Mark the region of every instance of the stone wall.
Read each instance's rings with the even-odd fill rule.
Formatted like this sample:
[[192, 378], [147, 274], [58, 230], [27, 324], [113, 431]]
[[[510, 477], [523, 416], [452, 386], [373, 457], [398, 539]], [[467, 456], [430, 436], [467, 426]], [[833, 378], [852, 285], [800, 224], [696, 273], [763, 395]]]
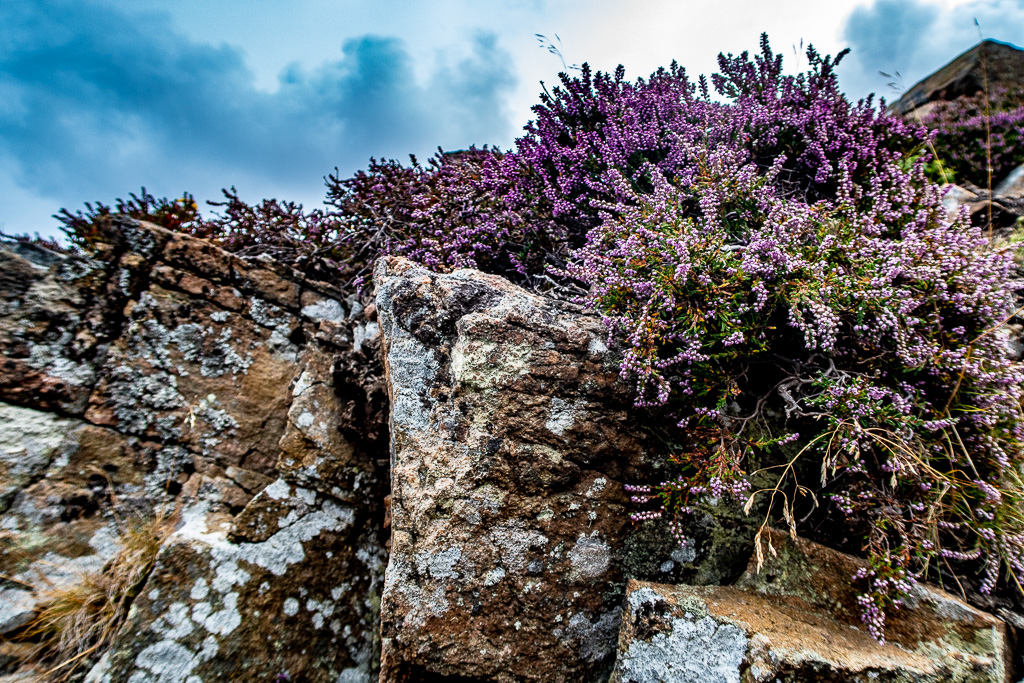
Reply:
[[47, 590], [80, 581], [83, 573], [99, 571], [116, 552], [125, 527], [153, 515], [167, 515], [176, 526], [115, 644], [88, 676], [93, 681], [294, 680], [314, 681], [369, 680], [376, 675], [379, 647], [375, 632], [386, 556], [383, 524], [387, 477], [386, 395], [377, 354], [379, 336], [374, 316], [358, 299], [270, 262], [246, 262], [200, 240], [127, 220], [110, 220], [92, 257], [63, 257], [21, 244], [0, 248], [0, 347], [4, 356], [0, 384], [0, 573], [12, 579], [0, 586], [0, 632], [15, 633]]
[[[570, 304], [541, 297], [474, 270], [438, 275], [403, 259], [382, 258], [375, 272], [375, 290], [360, 298], [267, 260], [238, 258], [204, 241], [114, 217], [105, 224], [90, 256], [62, 256], [25, 244], [0, 245], [0, 638], [0, 678], [18, 668], [19, 634], [49, 594], [110, 568], [132, 525], [157, 517], [172, 528], [111, 647], [94, 653], [78, 679], [94, 683], [313, 682], [620, 681], [1011, 680], [1013, 629], [937, 590], [928, 593], [925, 612], [907, 611], [898, 643], [878, 651], [853, 618], [849, 578], [857, 561], [817, 546], [775, 539], [781, 555], [759, 576], [747, 568], [753, 520], [727, 505], [696, 517], [688, 547], [676, 547], [663, 524], [632, 525], [623, 483], [657, 480], [667, 451], [650, 416], [635, 411], [600, 319]], [[24, 665], [8, 681], [36, 680]]]

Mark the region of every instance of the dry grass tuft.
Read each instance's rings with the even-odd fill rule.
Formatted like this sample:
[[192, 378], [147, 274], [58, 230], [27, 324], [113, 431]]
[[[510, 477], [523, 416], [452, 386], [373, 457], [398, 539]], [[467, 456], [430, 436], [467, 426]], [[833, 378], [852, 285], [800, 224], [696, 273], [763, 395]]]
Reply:
[[17, 636], [17, 640], [30, 645], [23, 658], [23, 663], [46, 669], [43, 675], [46, 680], [58, 683], [72, 680], [91, 659], [90, 655], [101, 651], [108, 646], [126, 617], [132, 602], [144, 584], [153, 566], [160, 547], [173, 528], [170, 520], [162, 514], [148, 520], [125, 524], [120, 537], [122, 548], [100, 571], [86, 574], [75, 585], [41, 590], [41, 602], [36, 615]]

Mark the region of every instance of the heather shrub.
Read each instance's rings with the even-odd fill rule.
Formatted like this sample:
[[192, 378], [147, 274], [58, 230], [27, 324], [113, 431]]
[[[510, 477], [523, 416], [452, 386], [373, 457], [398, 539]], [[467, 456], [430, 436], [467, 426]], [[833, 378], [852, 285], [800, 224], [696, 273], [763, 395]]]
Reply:
[[241, 199], [234, 187], [223, 190], [224, 200], [208, 203], [220, 209], [206, 218], [202, 215], [192, 195], [186, 192], [180, 199], [157, 198], [143, 187], [139, 194], [131, 193], [128, 199], [117, 199], [112, 207], [101, 203], [86, 203], [85, 209], [71, 213], [66, 207], [55, 216], [62, 224], [71, 247], [88, 250], [101, 235], [99, 229], [102, 219], [115, 213], [154, 223], [168, 229], [216, 241], [223, 249], [244, 255], [268, 254], [307, 272], [313, 270], [335, 276], [350, 259], [350, 254], [338, 252], [337, 245], [341, 242], [338, 222], [325, 212], [317, 209], [307, 212], [297, 203], [268, 198], [253, 206]]
[[331, 207], [330, 215], [341, 227], [347, 257], [346, 266], [353, 274], [355, 285], [361, 285], [371, 273], [374, 259], [381, 254], [402, 255], [439, 270], [472, 267], [500, 274], [511, 274], [510, 260], [513, 243], [507, 234], [490, 230], [481, 221], [494, 210], [499, 198], [480, 187], [483, 166], [491, 159], [500, 157], [499, 153], [486, 147], [473, 149], [448, 153], [439, 150], [424, 167], [412, 156], [409, 167], [393, 160], [378, 161], [371, 159], [368, 169], [344, 180], [337, 172], [327, 178], [327, 204]]
[[63, 208], [54, 216], [63, 226], [63, 230], [72, 248], [89, 249], [100, 236], [97, 229], [103, 219], [113, 214], [126, 215], [136, 219], [152, 222], [172, 230], [192, 233], [201, 232], [204, 223], [193, 196], [185, 191], [181, 199], [158, 198], [151, 194], [143, 186], [139, 194], [131, 193], [128, 200], [118, 198], [112, 207], [99, 202], [94, 205], [87, 201], [84, 211], [79, 210], [72, 214], [67, 208]]
[[[864, 618], [873, 635], [882, 638], [884, 608], [897, 604], [918, 576], [950, 567], [957, 575], [983, 564], [982, 591], [992, 590], [1002, 566], [1019, 573], [1024, 555], [1024, 528], [1020, 514], [1020, 367], [1006, 357], [1005, 341], [994, 333], [1012, 308], [1005, 288], [1013, 266], [1006, 255], [988, 252], [982, 235], [961, 225], [946, 225], [937, 189], [926, 183], [901, 187], [915, 207], [888, 225], [865, 226], [849, 205], [823, 201], [810, 205], [780, 196], [772, 184], [775, 170], [762, 174], [734, 154], [708, 152], [703, 174], [683, 189], [666, 181], [597, 228], [571, 270], [592, 287], [591, 294], [613, 336], [626, 344], [622, 375], [635, 381], [640, 406], [667, 405], [680, 426], [682, 477], [658, 486], [635, 486], [636, 502], [657, 504], [635, 518], [667, 517], [684, 543], [685, 516], [704, 500], [726, 496], [750, 504], [767, 495], [795, 532], [796, 508], [831, 507], [831, 523], [858, 533], [874, 566], [865, 580]], [[750, 475], [762, 467], [782, 475], [778, 487], [750, 492]], [[905, 173], [892, 168], [893, 180], [907, 180]]]
[[[634, 486], [635, 502], [656, 504], [634, 518], [665, 517], [685, 544], [686, 515], [704, 500], [732, 497], [749, 509], [761, 495], [796, 534], [798, 517], [845, 529], [861, 539], [872, 568], [861, 575], [863, 618], [870, 633], [883, 640], [885, 610], [898, 607], [918, 578], [983, 573], [978, 589], [991, 592], [1004, 570], [1014, 583], [1024, 567], [1024, 520], [1021, 516], [1021, 367], [1011, 359], [999, 326], [1013, 315], [1011, 255], [993, 250], [963, 216], [947, 221], [939, 189], [924, 176], [923, 134], [886, 117], [865, 102], [850, 105], [835, 87], [834, 61], [809, 53], [810, 74], [783, 76], [779, 59], [763, 44], [760, 57], [722, 58], [717, 90], [735, 98], [722, 108], [707, 108], [706, 137], [687, 146], [686, 172], [671, 176], [649, 164], [650, 191], [639, 191], [628, 176], [612, 173], [620, 199], [594, 203], [603, 217], [566, 269], [590, 287], [589, 300], [603, 315], [612, 337], [625, 343], [621, 375], [635, 382], [639, 406], [665, 406], [681, 430], [680, 477], [656, 486]], [[779, 475], [777, 486], [751, 492], [751, 474], [766, 470]]]
[[934, 146], [936, 154], [942, 165], [942, 172], [937, 166], [931, 169], [932, 179], [942, 182], [944, 170], [946, 181], [962, 184], [969, 183], [985, 189], [988, 183], [987, 167], [989, 146], [991, 147], [992, 181], [997, 184], [1015, 168], [1024, 163], [1024, 91], [1013, 92], [1001, 90], [991, 94], [987, 116], [984, 93], [947, 102], [939, 102], [921, 119], [924, 124], [935, 131]]
[[26, 245], [37, 247], [58, 253], [67, 253], [70, 249], [56, 239], [48, 237], [42, 237], [37, 231], [34, 235], [22, 234], [7, 234], [0, 230], [0, 243], [6, 243], [16, 245]]
[[223, 190], [224, 200], [208, 202], [214, 210], [204, 217], [189, 192], [180, 199], [157, 198], [145, 190], [116, 201], [113, 207], [98, 202], [73, 213], [63, 208], [57, 215], [72, 248], [88, 249], [100, 235], [98, 228], [103, 218], [115, 214], [121, 214], [216, 242], [220, 247], [244, 257], [268, 255], [307, 274], [335, 279], [344, 287], [363, 288], [372, 270], [374, 260], [382, 254], [404, 255], [437, 269], [472, 267], [514, 276], [509, 253], [513, 241], [508, 236], [479, 227], [479, 217], [494, 209], [496, 198], [479, 187], [480, 172], [485, 160], [501, 155], [485, 147], [449, 153], [439, 150], [424, 167], [413, 156], [408, 167], [396, 161], [371, 159], [368, 168], [344, 179], [337, 171], [327, 176], [325, 207], [305, 210], [300, 203], [268, 198], [252, 206], [241, 199], [235, 187]]

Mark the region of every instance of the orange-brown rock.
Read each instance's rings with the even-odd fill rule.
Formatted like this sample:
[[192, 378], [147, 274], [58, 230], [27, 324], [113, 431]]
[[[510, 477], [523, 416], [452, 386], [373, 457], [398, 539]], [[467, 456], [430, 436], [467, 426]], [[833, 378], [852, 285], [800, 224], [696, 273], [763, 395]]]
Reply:
[[94, 653], [89, 681], [249, 680], [362, 681], [377, 677], [377, 611], [385, 561], [380, 461], [386, 465], [385, 397], [375, 331], [367, 329], [358, 300], [272, 262], [247, 262], [206, 241], [116, 216], [99, 225], [99, 240], [88, 255], [59, 255], [28, 245], [0, 245], [0, 533], [0, 633], [14, 634], [29, 621], [46, 591], [81, 582], [83, 574], [101, 572], [120, 547], [124, 526], [162, 514], [177, 524], [126, 623], [100, 662]]
[[628, 585], [614, 681], [620, 683], [707, 681], [762, 683], [769, 681], [950, 682], [1003, 683], [1009, 681], [1010, 653], [1005, 623], [934, 587], [919, 585], [904, 607], [889, 616], [886, 644], [881, 645], [864, 630], [857, 616], [855, 573], [865, 562], [806, 540], [773, 531], [770, 539], [775, 552], [758, 573], [755, 561], [735, 586], [676, 586], [633, 581]]

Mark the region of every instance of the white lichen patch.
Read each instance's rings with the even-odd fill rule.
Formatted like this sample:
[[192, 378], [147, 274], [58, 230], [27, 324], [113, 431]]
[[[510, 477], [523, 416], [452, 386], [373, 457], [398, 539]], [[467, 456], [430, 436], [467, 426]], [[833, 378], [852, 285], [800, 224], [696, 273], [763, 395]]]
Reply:
[[173, 431], [167, 432], [168, 425], [160, 425], [158, 416], [163, 412], [172, 411], [185, 406], [185, 400], [178, 391], [178, 377], [165, 371], [152, 371], [145, 373], [131, 365], [119, 365], [110, 371], [108, 379], [108, 397], [121, 430], [128, 433], [142, 435], [152, 425], [156, 424], [164, 429], [162, 436], [172, 439], [178, 438], [178, 433]]
[[209, 594], [209, 586], [206, 580], [200, 577], [196, 581], [191, 590], [190, 595], [191, 599], [197, 601], [203, 601]]
[[306, 608], [311, 614], [311, 621], [316, 629], [323, 628], [334, 613], [337, 606], [332, 602], [327, 600], [321, 601], [313, 599], [308, 599], [306, 603]]
[[456, 579], [460, 575], [455, 570], [456, 565], [462, 557], [461, 549], [455, 547], [451, 547], [438, 553], [423, 552], [417, 553], [416, 559], [417, 569], [420, 574], [437, 580]]
[[449, 611], [450, 605], [446, 595], [446, 584], [442, 583], [431, 588], [427, 588], [417, 581], [412, 565], [403, 558], [392, 555], [385, 577], [384, 591], [394, 596], [400, 596], [403, 609], [402, 627], [415, 630], [423, 627], [429, 617], [441, 617]]
[[686, 563], [693, 562], [697, 556], [696, 548], [692, 542], [685, 542], [684, 544], [676, 548], [671, 552], [670, 557], [675, 561], [681, 563]]
[[77, 424], [76, 420], [58, 417], [50, 413], [0, 403], [0, 462], [18, 463], [27, 459], [32, 461], [47, 462], [64, 440], [71, 429]]
[[628, 603], [631, 611], [636, 612], [647, 605], [654, 606], [666, 601], [657, 591], [645, 586], [643, 586], [630, 592], [628, 599]]
[[575, 425], [578, 416], [580, 411], [575, 404], [571, 404], [562, 399], [557, 397], [552, 397], [549, 415], [544, 427], [557, 436], [562, 436]]
[[[142, 683], [170, 681], [187, 683], [195, 668], [217, 653], [221, 639], [231, 634], [242, 625], [246, 612], [240, 604], [242, 588], [252, 580], [255, 566], [281, 577], [292, 566], [306, 557], [303, 545], [325, 531], [343, 531], [352, 526], [354, 512], [329, 500], [318, 500], [315, 494], [278, 480], [267, 486], [261, 495], [287, 503], [296, 500], [303, 511], [265, 541], [257, 543], [229, 543], [222, 529], [210, 530], [206, 522], [208, 503], [202, 502], [182, 511], [183, 524], [169, 541], [169, 545], [187, 545], [207, 559], [208, 567], [205, 576], [196, 579], [189, 590], [190, 603], [174, 602], [150, 624], [150, 629], [161, 637], [160, 641], [142, 650], [135, 659], [135, 670], [129, 680]], [[307, 601], [315, 623], [321, 626], [334, 613], [335, 607], [331, 602]], [[294, 597], [284, 601], [283, 612], [291, 617], [299, 611], [300, 603]], [[202, 647], [195, 650], [201, 636]]]
[[217, 653], [219, 648], [216, 639], [210, 636], [203, 643], [201, 649], [197, 652], [172, 640], [163, 640], [147, 647], [139, 653], [135, 661], [138, 668], [128, 679], [128, 683], [194, 683], [190, 678], [193, 670], [202, 663], [211, 660]]
[[497, 527], [488, 533], [487, 538], [498, 550], [502, 565], [508, 571], [514, 573], [520, 573], [525, 570], [528, 562], [527, 556], [531, 549], [536, 549], [538, 553], [543, 553], [549, 539], [537, 531], [525, 528], [522, 522], [513, 519], [510, 523]]
[[263, 489], [262, 494], [275, 500], [285, 500], [291, 495], [291, 486], [284, 480], [279, 478], [268, 485]]
[[26, 360], [26, 364], [34, 369], [43, 371], [50, 376], [55, 377], [73, 386], [90, 386], [96, 378], [96, 371], [94, 367], [86, 363], [77, 362], [66, 357], [63, 352], [73, 343], [73, 333], [72, 328], [63, 333], [59, 339], [50, 344], [28, 343], [29, 356]]
[[588, 412], [588, 402], [580, 398], [570, 402], [558, 397], [551, 397], [550, 410], [545, 426], [548, 430], [557, 436], [562, 437], [578, 423], [586, 420]]
[[593, 618], [585, 613], [569, 614], [567, 623], [554, 629], [553, 634], [576, 651], [581, 659], [588, 662], [595, 662], [610, 656], [615, 646], [620, 622], [620, 609], [615, 609]]
[[497, 584], [506, 577], [506, 573], [503, 567], [497, 567], [489, 571], [484, 575], [483, 582], [484, 585], [489, 587]]
[[232, 334], [231, 328], [223, 328], [217, 336], [214, 330], [193, 323], [179, 325], [169, 336], [187, 361], [199, 363], [201, 375], [205, 377], [218, 377], [230, 372], [236, 375], [245, 373], [253, 361], [251, 356], [247, 353], [244, 359], [231, 344]]
[[238, 594], [234, 592], [222, 593], [220, 609], [216, 609], [212, 603], [205, 601], [196, 603], [191, 609], [191, 618], [193, 622], [202, 626], [207, 631], [212, 634], [224, 636], [229, 634], [241, 624], [242, 619], [238, 609]]
[[[0, 403], [0, 513], [4, 510], [18, 491], [44, 472], [51, 465], [60, 466], [59, 460], [67, 461], [67, 450], [74, 450], [73, 430], [80, 423], [76, 420], [57, 417], [52, 414]], [[56, 457], [62, 453], [66, 456], [61, 458]]]
[[215, 394], [211, 393], [199, 400], [194, 409], [197, 416], [201, 417], [207, 421], [216, 433], [221, 433], [231, 429], [237, 428], [238, 424], [236, 420], [225, 411], [217, 407], [221, 403]]
[[585, 493], [585, 497], [593, 499], [603, 492], [607, 485], [608, 481], [606, 478], [602, 477], [595, 478], [590, 487]]
[[388, 364], [393, 394], [391, 417], [393, 433], [409, 434], [430, 429], [429, 416], [431, 411], [425, 407], [431, 404], [430, 390], [439, 367], [434, 355], [426, 347], [410, 335], [392, 341], [388, 353]]
[[288, 317], [284, 310], [277, 306], [257, 297], [251, 298], [248, 312], [253, 321], [259, 325], [268, 329], [274, 329], [280, 325], [287, 322]]
[[619, 658], [616, 668], [622, 679], [638, 683], [740, 683], [740, 675], [748, 647], [748, 637], [742, 629], [730, 623], [718, 623], [711, 615], [694, 619], [676, 618], [671, 621], [671, 630], [666, 633], [657, 633], [648, 640], [634, 640]]
[[[529, 362], [532, 351], [531, 346], [469, 339], [460, 337], [455, 344], [451, 357], [451, 370], [456, 383], [471, 388], [480, 390], [495, 389], [529, 373]], [[472, 313], [467, 318], [485, 314]]]
[[610, 547], [602, 540], [596, 536], [586, 536], [582, 534], [578, 538], [576, 544], [569, 552], [569, 558], [574, 578], [595, 578], [603, 574], [608, 568], [611, 556]]
[[267, 349], [271, 352], [271, 356], [279, 362], [286, 363], [294, 363], [298, 357], [299, 349], [290, 339], [291, 328], [286, 324], [282, 323], [272, 331], [270, 336], [266, 343]]
[[237, 561], [231, 559], [227, 559], [222, 561], [216, 566], [215, 575], [211, 583], [213, 589], [222, 594], [230, 592], [234, 587], [243, 585], [247, 583], [251, 577], [249, 573], [243, 569], [239, 567]]
[[313, 373], [307, 368], [301, 372], [292, 389], [292, 394], [293, 398], [298, 398], [315, 383], [315, 378]]
[[375, 321], [360, 323], [353, 328], [353, 353], [360, 353], [364, 344], [377, 338], [380, 334], [380, 329], [379, 324]]
[[339, 323], [344, 321], [345, 317], [345, 312], [341, 303], [334, 299], [322, 299], [305, 306], [301, 310], [302, 315], [316, 321], [327, 321]]

